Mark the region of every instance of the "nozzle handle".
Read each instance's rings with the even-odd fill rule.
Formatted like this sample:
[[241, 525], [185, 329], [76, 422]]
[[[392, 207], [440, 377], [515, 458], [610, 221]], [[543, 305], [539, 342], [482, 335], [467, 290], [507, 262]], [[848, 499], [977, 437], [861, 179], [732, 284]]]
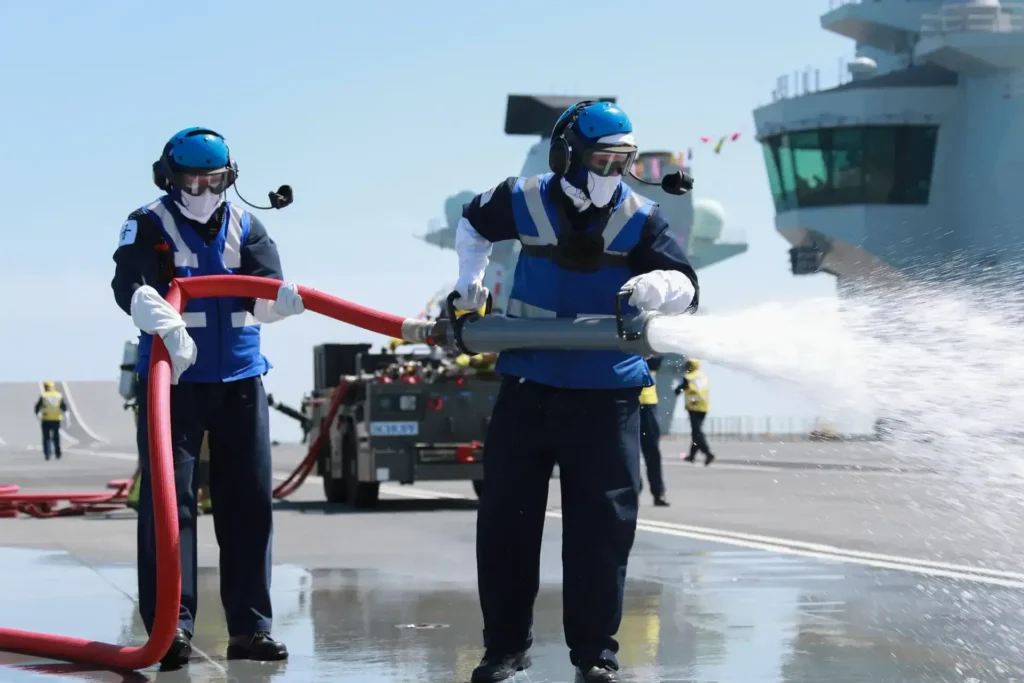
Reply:
[[615, 312], [617, 333], [620, 339], [628, 341], [633, 341], [641, 339], [643, 335], [638, 332], [627, 330], [623, 314], [624, 305], [628, 305], [629, 300], [632, 295], [634, 290], [632, 286], [625, 286], [616, 294], [615, 305]]
[[[451, 326], [452, 332], [452, 340], [458, 350], [463, 353], [469, 355], [475, 355], [466, 346], [462, 338], [462, 331], [464, 326], [468, 321], [475, 320], [481, 317], [476, 311], [467, 312], [460, 316], [456, 315], [456, 309], [454, 303], [456, 299], [460, 298], [460, 294], [456, 291], [452, 291], [446, 299], [446, 308]], [[493, 307], [493, 298], [489, 291], [485, 305], [485, 315], [489, 315]]]

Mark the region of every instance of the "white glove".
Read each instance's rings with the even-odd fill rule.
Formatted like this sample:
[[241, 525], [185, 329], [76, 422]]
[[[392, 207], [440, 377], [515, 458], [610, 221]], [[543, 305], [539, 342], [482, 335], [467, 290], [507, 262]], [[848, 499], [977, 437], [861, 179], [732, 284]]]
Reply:
[[628, 303], [643, 311], [655, 311], [665, 314], [679, 314], [685, 312], [692, 302], [695, 294], [695, 288], [688, 276], [678, 271], [659, 270], [631, 278], [624, 286], [624, 288], [632, 287], [633, 291]]
[[184, 326], [170, 330], [161, 337], [169, 353], [172, 369], [171, 385], [176, 385], [184, 372], [196, 362], [197, 356], [197, 347]]
[[172, 367], [171, 384], [177, 384], [180, 377], [197, 359], [197, 347], [187, 332], [185, 322], [179, 313], [150, 286], [142, 286], [133, 295], [130, 308], [133, 321], [139, 329], [148, 334], [160, 336], [168, 350]]
[[305, 310], [304, 304], [298, 290], [298, 286], [293, 283], [283, 283], [279, 289], [277, 298], [274, 303], [273, 310], [284, 317], [300, 314]]
[[297, 285], [285, 282], [279, 288], [276, 300], [257, 299], [254, 305], [253, 316], [261, 323], [267, 324], [276, 322], [290, 316], [302, 313], [305, 309]]
[[482, 283], [493, 245], [477, 231], [467, 219], [462, 217], [456, 227], [455, 246], [459, 261], [459, 275], [456, 290], [460, 297], [454, 302], [458, 309], [475, 311], [485, 304], [489, 293]]
[[475, 311], [485, 305], [489, 295], [489, 291], [480, 280], [475, 280], [468, 283], [458, 283], [455, 290], [458, 296], [453, 303], [458, 310], [469, 311]]

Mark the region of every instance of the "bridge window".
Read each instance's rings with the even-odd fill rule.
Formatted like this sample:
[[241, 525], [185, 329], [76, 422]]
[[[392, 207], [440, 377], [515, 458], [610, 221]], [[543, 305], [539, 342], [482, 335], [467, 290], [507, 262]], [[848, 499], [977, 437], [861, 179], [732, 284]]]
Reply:
[[862, 168], [863, 151], [862, 147], [863, 131], [858, 128], [848, 128], [831, 131], [832, 145], [830, 167], [833, 195], [836, 204], [845, 204], [858, 203], [863, 195], [864, 187]]
[[782, 186], [779, 164], [779, 149], [769, 144], [762, 145], [768, 175], [770, 190], [777, 210], [784, 210], [785, 200], [786, 196]]
[[796, 208], [796, 194], [795, 175], [793, 163], [793, 157], [789, 142], [788, 137], [783, 137], [777, 153], [782, 182], [782, 199], [784, 210]]
[[863, 126], [819, 129], [778, 135], [767, 138], [763, 143], [769, 182], [777, 211], [804, 208], [857, 204], [927, 204], [929, 197], [938, 126]]
[[796, 204], [801, 207], [819, 206], [829, 203], [831, 192], [825, 155], [829, 152], [820, 131], [810, 131], [791, 134], [790, 141], [795, 177]]

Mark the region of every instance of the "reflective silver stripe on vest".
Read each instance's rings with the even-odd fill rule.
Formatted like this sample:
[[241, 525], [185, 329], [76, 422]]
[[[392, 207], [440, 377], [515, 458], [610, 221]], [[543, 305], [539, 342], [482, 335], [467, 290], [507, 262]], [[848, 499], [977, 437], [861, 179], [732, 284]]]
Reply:
[[[532, 177], [523, 182], [523, 191], [529, 213], [537, 229], [538, 236], [520, 235], [520, 240], [523, 244], [531, 246], [557, 244], [557, 236], [544, 207], [539, 177]], [[631, 191], [629, 195], [611, 215], [602, 233], [606, 247], [605, 253], [624, 256], [629, 251], [615, 251], [608, 249], [627, 224], [644, 205], [643, 197]]]
[[607, 248], [612, 244], [624, 228], [627, 223], [644, 205], [643, 199], [636, 192], [631, 192], [628, 196], [612, 214], [608, 221], [602, 234], [606, 245], [605, 253], [624, 255], [629, 251], [613, 251]]
[[[528, 318], [545, 318], [549, 319], [558, 317], [555, 311], [529, 304], [517, 299], [509, 298], [506, 308], [506, 315], [511, 317]], [[573, 317], [584, 317], [591, 318], [595, 317], [606, 318], [614, 318], [614, 315], [581, 313]]]
[[232, 269], [237, 269], [241, 267], [241, 257], [240, 253], [242, 238], [242, 226], [241, 222], [243, 214], [242, 209], [230, 204], [230, 212], [224, 249], [222, 257], [225, 268]]
[[528, 179], [523, 183], [523, 192], [529, 213], [536, 227], [538, 236], [526, 235], [520, 235], [521, 243], [529, 245], [555, 245], [557, 241], [556, 234], [546, 212], [540, 186], [540, 177], [536, 176]]
[[239, 311], [231, 313], [232, 326], [236, 328], [252, 326], [260, 324], [250, 312], [246, 311]]
[[[246, 311], [238, 311], [231, 314], [232, 327], [238, 328], [252, 326], [260, 324], [250, 312]], [[182, 316], [188, 328], [206, 327], [208, 323], [206, 312], [184, 312]]]
[[183, 267], [198, 268], [198, 256], [191, 251], [181, 236], [178, 226], [173, 216], [159, 199], [145, 208], [155, 214], [160, 222], [164, 231], [171, 239], [174, 244], [174, 267]]
[[526, 303], [520, 300], [510, 298], [507, 304], [506, 311], [507, 315], [514, 317], [529, 318], [553, 318], [557, 317], [556, 312]]

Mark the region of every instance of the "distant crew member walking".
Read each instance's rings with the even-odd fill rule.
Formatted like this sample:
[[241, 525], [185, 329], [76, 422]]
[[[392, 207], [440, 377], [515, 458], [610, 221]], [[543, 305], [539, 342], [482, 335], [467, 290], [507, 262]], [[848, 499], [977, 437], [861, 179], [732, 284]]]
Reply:
[[34, 411], [41, 421], [42, 435], [42, 445], [45, 460], [50, 460], [52, 452], [56, 459], [61, 459], [60, 430], [64, 417], [67, 411], [66, 401], [61, 393], [55, 389], [55, 383], [47, 380], [44, 384], [44, 391], [36, 403]]
[[[655, 506], [669, 506], [665, 493], [665, 486], [663, 478], [660, 445], [661, 432], [657, 419], [658, 398], [656, 385], [644, 386], [640, 394], [640, 425], [641, 431], [640, 442], [641, 450], [646, 466], [647, 476]], [[660, 358], [651, 358], [647, 362], [653, 378], [660, 364]]]
[[699, 368], [699, 361], [690, 358], [686, 362], [684, 380], [675, 391], [676, 395], [683, 393], [686, 407], [689, 417], [691, 429], [691, 446], [688, 456], [683, 460], [693, 463], [698, 451], [705, 454], [704, 465], [710, 465], [715, 458], [711, 451], [703, 430], [703, 425], [709, 409], [709, 383], [707, 377]]

